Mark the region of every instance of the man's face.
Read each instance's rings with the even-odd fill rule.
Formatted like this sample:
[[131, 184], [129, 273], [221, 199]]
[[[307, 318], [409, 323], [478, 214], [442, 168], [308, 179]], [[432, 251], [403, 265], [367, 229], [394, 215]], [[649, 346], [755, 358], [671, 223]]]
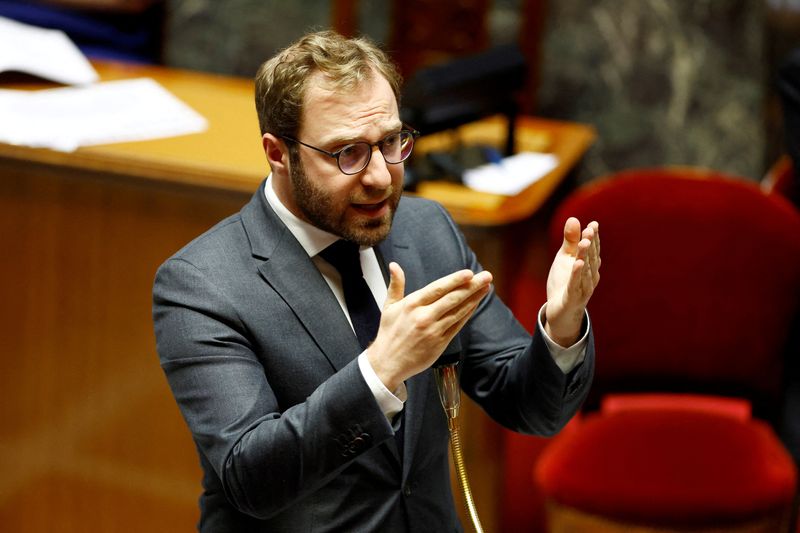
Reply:
[[[364, 246], [372, 246], [384, 239], [389, 232], [394, 214], [402, 192], [403, 164], [387, 164], [378, 149], [374, 148], [370, 162], [364, 170], [354, 175], [346, 175], [339, 170], [335, 159], [301, 145], [296, 145], [297, 155], [290, 159], [290, 180], [295, 214], [318, 227]], [[350, 143], [361, 141], [375, 143], [391, 133], [399, 131], [402, 127], [394, 95], [387, 81], [377, 74], [350, 92], [343, 93], [332, 91], [319, 72], [309, 78], [305, 97], [302, 124], [297, 139], [333, 153]]]

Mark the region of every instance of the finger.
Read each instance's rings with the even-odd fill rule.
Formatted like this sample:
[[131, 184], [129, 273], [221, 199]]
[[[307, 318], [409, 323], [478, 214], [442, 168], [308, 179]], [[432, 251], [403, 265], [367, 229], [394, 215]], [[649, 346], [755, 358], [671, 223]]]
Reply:
[[583, 230], [582, 235], [583, 239], [589, 242], [585, 258], [589, 266], [589, 269], [593, 280], [598, 276], [598, 272], [600, 265], [600, 261], [597, 242], [598, 242], [599, 236], [597, 232], [597, 224], [593, 223]]
[[580, 259], [587, 263], [589, 263], [591, 259], [590, 252], [592, 245], [590, 238], [583, 237], [580, 241], [577, 246], [576, 259]]
[[592, 241], [592, 247], [590, 250], [590, 261], [592, 269], [592, 276], [593, 286], [596, 286], [599, 282], [600, 275], [599, 272], [602, 262], [600, 255], [600, 244], [599, 223], [595, 221], [591, 221], [590, 226], [593, 230], [594, 235]]
[[581, 289], [581, 280], [584, 270], [588, 270], [591, 268], [589, 256], [589, 250], [591, 246], [591, 242], [584, 237], [578, 244], [574, 263], [573, 263], [567, 288], [568, 293], [571, 297], [575, 297]]
[[589, 226], [594, 228], [594, 236], [593, 243], [596, 249], [597, 256], [600, 257], [600, 240], [599, 223], [596, 221], [592, 221]]
[[585, 238], [579, 244], [578, 259], [582, 260], [584, 264], [581, 266], [582, 270], [579, 281], [581, 290], [584, 294], [588, 289], [590, 294], [599, 279], [600, 258], [596, 254], [593, 244], [593, 237], [590, 230], [587, 234], [592, 238], [592, 242]]
[[463, 316], [460, 320], [453, 324], [443, 335], [446, 339], [450, 340], [463, 329], [463, 328], [472, 316], [474, 312], [477, 307], [478, 303], [475, 303], [469, 310], [469, 312]]
[[600, 252], [600, 244], [599, 227], [598, 223], [593, 221], [584, 231], [583, 236], [589, 238], [591, 242], [592, 246], [592, 250], [590, 250], [590, 254], [595, 258], [599, 258]]
[[571, 296], [576, 297], [581, 301], [585, 303], [591, 294], [596, 283], [595, 279], [599, 280], [599, 258], [595, 254], [595, 250], [593, 244], [594, 232], [592, 228], [587, 228], [584, 233], [585, 237], [579, 242], [576, 263], [580, 269], [577, 273], [573, 271], [573, 275], [578, 274], [570, 280], [572, 292]]
[[384, 309], [390, 305], [401, 300], [404, 296], [405, 286], [405, 277], [402, 269], [397, 262], [392, 262], [389, 264], [390, 282], [387, 291], [387, 297], [384, 305]]
[[593, 285], [596, 286], [599, 281], [600, 275], [599, 271], [602, 262], [594, 247], [591, 249], [590, 260], [591, 274]]
[[582, 290], [582, 281], [584, 273], [588, 268], [586, 261], [582, 259], [577, 259], [573, 264], [568, 283], [566, 294], [568, 299], [573, 301], [580, 298]]
[[593, 265], [588, 265], [583, 268], [581, 276], [581, 303], [585, 304], [588, 300], [592, 293], [595, 285], [594, 281], [596, 270]]
[[484, 271], [475, 275], [469, 282], [458, 287], [442, 297], [428, 305], [428, 310], [433, 320], [439, 320], [461, 307], [471, 298], [482, 291], [486, 292], [490, 287], [492, 276], [488, 271]]
[[491, 289], [490, 282], [492, 278], [491, 274], [487, 272], [481, 272], [468, 283], [461, 286], [428, 305], [416, 307], [414, 323], [434, 337], [439, 338], [456, 323], [473, 312], [480, 301]]
[[575, 247], [581, 238], [581, 228], [579, 220], [574, 217], [569, 217], [566, 222], [564, 228], [564, 239], [562, 245], [562, 249], [572, 254], [575, 250]]
[[469, 270], [461, 270], [438, 279], [430, 283], [424, 287], [414, 292], [409, 295], [409, 302], [414, 305], [421, 306], [428, 305], [440, 299], [459, 287], [466, 284], [472, 280], [474, 276], [473, 272]]
[[465, 314], [470, 314], [474, 308], [490, 291], [491, 287], [488, 285], [483, 285], [476, 288], [467, 294], [465, 293], [464, 297], [459, 299], [458, 303], [446, 311], [442, 316], [440, 320], [444, 322], [456, 322], [462, 319]]
[[456, 312], [451, 315], [454, 320], [454, 323], [448, 327], [444, 334], [445, 338], [452, 339], [464, 326], [472, 317], [479, 304], [489, 291], [489, 287], [484, 287], [482, 290], [472, 295], [468, 300], [465, 305]]

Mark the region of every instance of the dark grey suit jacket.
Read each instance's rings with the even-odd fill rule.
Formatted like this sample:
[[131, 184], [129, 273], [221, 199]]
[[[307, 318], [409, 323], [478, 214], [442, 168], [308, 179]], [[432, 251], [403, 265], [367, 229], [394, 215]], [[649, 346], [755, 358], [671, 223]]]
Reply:
[[[447, 426], [430, 369], [409, 380], [404, 422], [404, 456], [401, 461], [391, 427], [364, 381], [355, 359], [362, 350], [332, 292], [302, 247], [273, 212], [260, 188], [240, 213], [226, 219], [179, 251], [159, 268], [154, 285], [154, 322], [161, 364], [196, 444], [204, 472], [200, 530], [209, 532], [280, 531], [460, 531], [450, 489]], [[557, 432], [576, 411], [588, 391], [595, 356], [591, 336], [585, 362], [566, 377], [554, 363], [539, 335], [531, 338], [492, 291], [481, 303], [474, 316], [459, 334], [462, 389], [499, 423], [518, 431], [547, 435]], [[400, 203], [390, 235], [376, 250], [383, 262], [397, 261], [406, 273], [406, 294], [458, 269], [481, 269], [456, 226], [439, 204], [405, 197]]]

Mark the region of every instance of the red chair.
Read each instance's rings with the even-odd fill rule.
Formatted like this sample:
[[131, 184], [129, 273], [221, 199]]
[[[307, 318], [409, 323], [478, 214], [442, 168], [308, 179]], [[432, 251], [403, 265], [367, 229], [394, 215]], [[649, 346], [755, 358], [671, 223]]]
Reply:
[[595, 383], [585, 406], [585, 415], [546, 447], [535, 467], [535, 483], [547, 501], [549, 531], [792, 531], [798, 469], [769, 424], [779, 419], [784, 351], [793, 318], [800, 309], [800, 215], [784, 198], [764, 194], [757, 185], [712, 172], [683, 168], [626, 171], [582, 187], [561, 204], [552, 222], [552, 245], [560, 244], [565, 217], [576, 216], [584, 223], [598, 219], [602, 237], [603, 277], [588, 307], [595, 332], [597, 357]]

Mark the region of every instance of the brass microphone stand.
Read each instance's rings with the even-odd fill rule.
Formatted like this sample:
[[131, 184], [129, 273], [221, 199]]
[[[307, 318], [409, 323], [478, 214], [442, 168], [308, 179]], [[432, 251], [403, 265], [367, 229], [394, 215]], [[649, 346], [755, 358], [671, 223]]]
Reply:
[[457, 362], [433, 367], [440, 399], [447, 417], [452, 455], [460, 490], [463, 496], [466, 509], [476, 533], [483, 533], [483, 529], [479, 519], [470, 488], [464, 463], [459, 434], [458, 417], [460, 406], [460, 390], [458, 382]]

